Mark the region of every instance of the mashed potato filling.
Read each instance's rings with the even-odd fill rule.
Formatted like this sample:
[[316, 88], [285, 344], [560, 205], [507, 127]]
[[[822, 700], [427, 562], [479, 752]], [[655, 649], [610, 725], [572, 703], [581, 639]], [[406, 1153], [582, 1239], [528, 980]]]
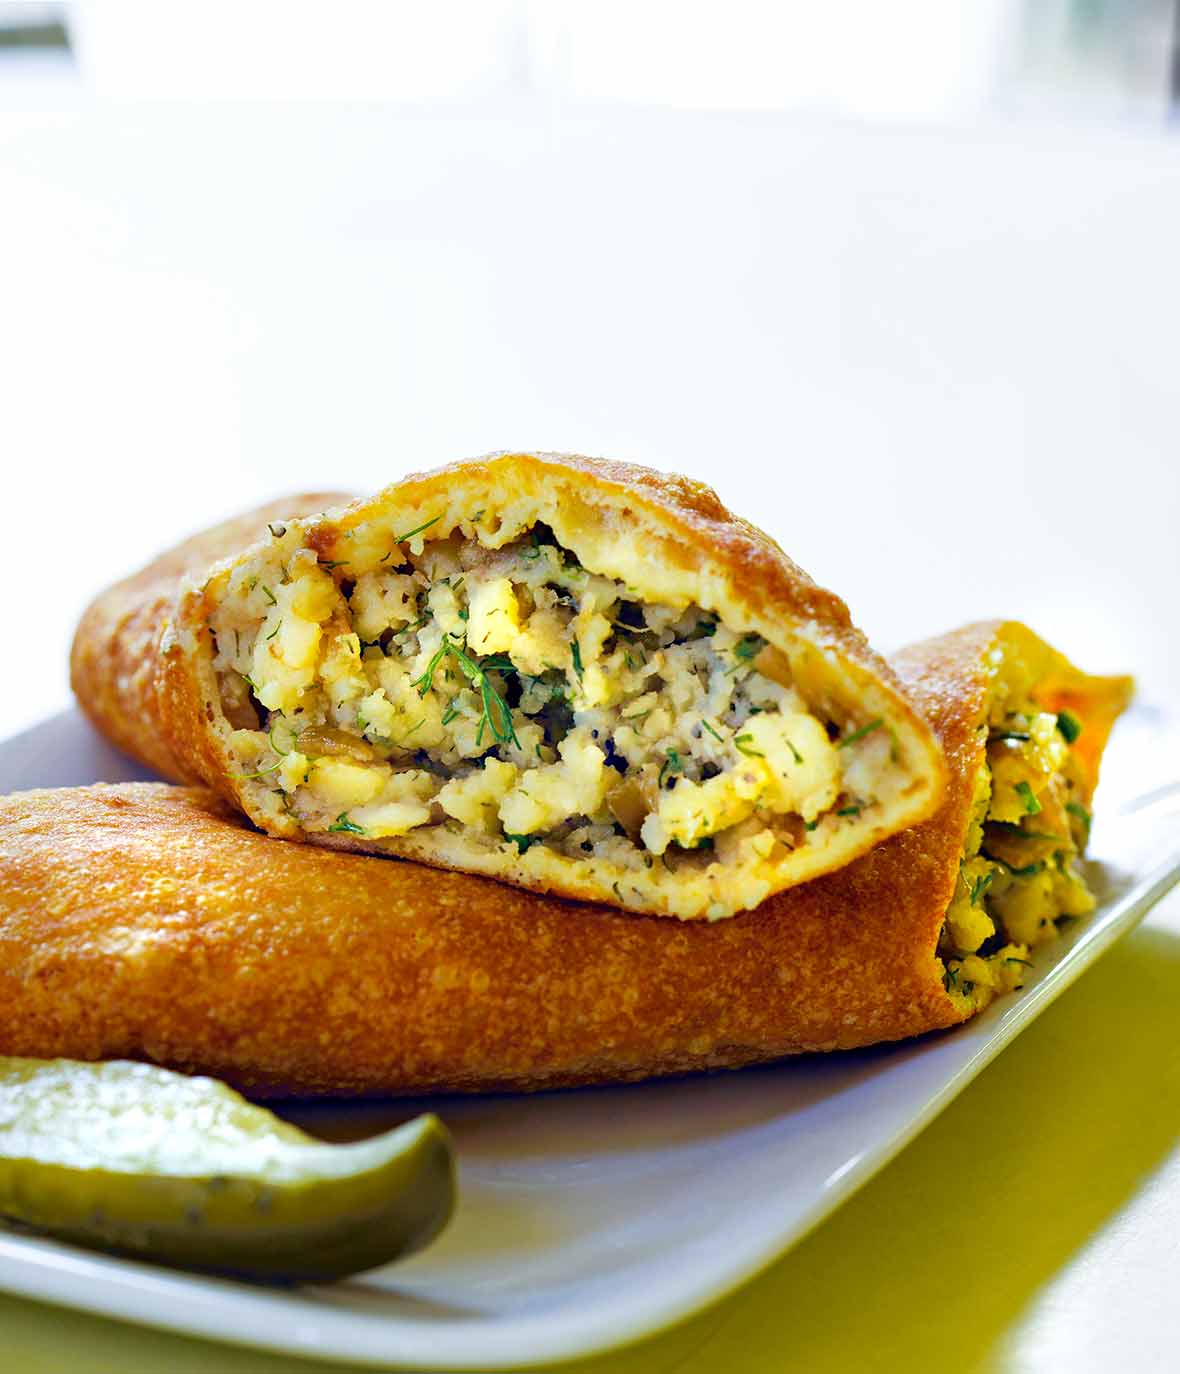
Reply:
[[697, 604], [655, 604], [620, 580], [589, 571], [540, 524], [497, 546], [475, 517], [443, 538], [431, 538], [429, 524], [403, 535], [358, 528], [330, 562], [273, 528], [273, 548], [228, 573], [208, 622], [217, 647], [214, 665], [242, 776], [263, 783], [304, 830], [391, 840], [433, 827], [462, 837], [463, 844], [525, 856], [537, 845], [574, 861], [607, 865], [621, 903], [642, 905], [658, 868], [702, 880], [685, 886], [676, 914], [720, 916], [755, 904], [772, 889], [775, 866], [794, 850], [821, 842], [905, 783], [891, 732], [880, 719], [852, 720], [803, 680], [793, 659], [755, 634], [737, 631]]
[[1054, 939], [1068, 923], [1094, 910], [1095, 900], [1076, 866], [1089, 838], [1090, 816], [1082, 802], [1084, 792], [1081, 769], [1071, 747], [1081, 732], [1081, 724], [1068, 712], [1050, 713], [1033, 702], [1031, 682], [1023, 680], [1020, 664], [999, 663], [988, 721], [986, 758], [976, 777], [972, 819], [953, 898], [947, 911], [940, 942], [947, 991], [979, 1011], [997, 994], [1020, 987], [1035, 947]]

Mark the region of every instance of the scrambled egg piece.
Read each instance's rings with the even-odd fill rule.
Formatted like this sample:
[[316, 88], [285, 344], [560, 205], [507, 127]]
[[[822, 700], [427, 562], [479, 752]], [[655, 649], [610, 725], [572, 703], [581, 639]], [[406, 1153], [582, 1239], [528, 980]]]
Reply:
[[476, 830], [492, 833], [498, 828], [500, 805], [517, 781], [518, 771], [513, 764], [489, 758], [481, 769], [463, 778], [455, 778], [445, 784], [438, 793], [437, 800], [447, 814]]
[[550, 827], [571, 816], [593, 816], [604, 805], [607, 782], [604, 766], [605, 754], [581, 731], [575, 730], [565, 737], [558, 747], [560, 762], [530, 771], [504, 798], [498, 810], [505, 834], [530, 834]]

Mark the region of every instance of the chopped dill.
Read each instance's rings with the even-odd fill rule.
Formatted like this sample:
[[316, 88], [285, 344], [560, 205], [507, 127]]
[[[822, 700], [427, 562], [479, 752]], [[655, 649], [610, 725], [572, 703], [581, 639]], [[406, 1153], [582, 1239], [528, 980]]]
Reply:
[[444, 643], [432, 657], [424, 673], [410, 684], [417, 689], [420, 698], [424, 698], [432, 688], [434, 675], [438, 667], [450, 646]]
[[427, 615], [422, 615], [418, 619], [411, 623], [394, 632], [392, 637], [396, 638], [416, 630], [428, 622], [430, 617]]
[[1012, 877], [1023, 878], [1034, 876], [1044, 870], [1045, 866], [1043, 860], [1020, 867], [1014, 866], [1002, 859], [992, 856], [988, 856], [991, 860], [1005, 869]]
[[268, 737], [271, 748], [276, 755], [285, 756], [293, 750], [297, 741], [297, 737], [292, 732], [292, 738], [286, 750], [280, 748], [275, 739], [275, 731], [281, 722], [277, 720], [272, 723], [268, 733]]
[[233, 775], [238, 779], [242, 780], [258, 778], [264, 776], [277, 770], [283, 765], [281, 759], [275, 763], [251, 773], [244, 773]]
[[1001, 831], [1005, 837], [1022, 841], [1048, 841], [1061, 842], [1065, 837], [1047, 832], [1025, 831], [1020, 824], [1008, 822], [988, 821], [988, 826], [992, 829]]
[[272, 606], [277, 604], [277, 599], [268, 585], [262, 584], [262, 589]]
[[330, 833], [340, 833], [365, 834], [364, 828], [357, 825], [349, 819], [347, 811], [339, 814], [334, 823], [327, 828]]
[[515, 843], [519, 854], [525, 853], [532, 845], [540, 842], [540, 836], [529, 834], [520, 834], [504, 831], [505, 840]]
[[702, 718], [701, 723], [702, 727], [710, 733], [718, 741], [723, 742], [723, 738], [715, 728], [706, 720]]
[[862, 808], [859, 804], [855, 804], [838, 809], [835, 813], [839, 817], [853, 816], [857, 816], [861, 814]]
[[451, 721], [461, 714], [457, 705], [453, 701], [449, 703], [440, 723], [444, 726], [448, 725]]
[[837, 747], [841, 749], [848, 747], [869, 735], [884, 725], [883, 718], [876, 718], [838, 742]]
[[766, 756], [763, 752], [751, 747], [752, 735], [745, 733], [734, 738], [733, 742], [736, 748], [743, 754], [748, 756], [762, 758]]
[[583, 677], [583, 667], [581, 655], [580, 646], [576, 638], [572, 641], [571, 650], [571, 656], [574, 670], [580, 682]]
[[431, 689], [435, 673], [444, 657], [449, 653], [471, 683], [481, 694], [483, 713], [476, 741], [477, 745], [481, 743], [485, 729], [490, 729], [497, 743], [511, 742], [519, 748], [520, 744], [515, 731], [510, 708], [490, 681], [483, 667], [458, 644], [447, 642], [442, 645], [432, 657], [425, 672], [411, 684], [423, 699]]
[[399, 545], [404, 542], [425, 531], [442, 519], [442, 513], [415, 528], [403, 534], [394, 537], [394, 541], [395, 545]]
[[1062, 710], [1057, 715], [1056, 727], [1069, 745], [1076, 742], [1082, 731], [1082, 724], [1073, 714], [1066, 710]]
[[1030, 785], [1026, 780], [1022, 780], [1015, 785], [1015, 792], [1021, 797], [1026, 815], [1034, 816], [1042, 811], [1041, 805], [1034, 794]]
[[271, 640], [276, 637], [282, 627], [282, 620], [280, 619], [273, 630], [265, 637], [265, 641], [269, 642]]
[[976, 906], [979, 900], [986, 892], [995, 878], [994, 872], [989, 872], [972, 882], [969, 901], [971, 906]]
[[673, 776], [682, 772], [683, 764], [677, 750], [673, 748], [668, 748], [665, 761], [661, 767], [658, 777], [658, 786], [662, 788], [667, 777], [670, 781]]

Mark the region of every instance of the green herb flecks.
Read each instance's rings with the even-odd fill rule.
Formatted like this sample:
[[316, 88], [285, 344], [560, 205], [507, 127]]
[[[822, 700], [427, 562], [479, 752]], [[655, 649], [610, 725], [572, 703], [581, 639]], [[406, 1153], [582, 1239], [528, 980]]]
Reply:
[[702, 719], [701, 724], [703, 729], [707, 730], [712, 736], [720, 742], [723, 742], [723, 736], [706, 720]]
[[1042, 808], [1033, 791], [1031, 785], [1026, 781], [1022, 780], [1015, 785], [1015, 792], [1021, 797], [1025, 812], [1028, 816], [1034, 816], [1040, 813]]
[[849, 817], [861, 815], [862, 808], [860, 805], [850, 805], [839, 809], [834, 813], [840, 817]]
[[1062, 842], [1065, 837], [1051, 833], [1026, 830], [1019, 824], [1010, 822], [987, 821], [989, 829], [998, 830], [1007, 838], [1022, 841], [1043, 841]]
[[338, 815], [335, 822], [327, 828], [330, 833], [346, 833], [363, 835], [366, 833], [363, 827], [357, 825], [349, 819], [347, 812], [343, 812]]
[[572, 665], [579, 682], [583, 680], [584, 671], [581, 654], [580, 645], [576, 638], [572, 641], [571, 650]]
[[989, 859], [1004, 868], [1014, 878], [1028, 878], [1036, 875], [1044, 870], [1045, 866], [1043, 860], [1023, 866], [1015, 866], [1000, 858], [988, 855]]
[[262, 589], [271, 605], [277, 605], [277, 599], [269, 586], [262, 584]]
[[969, 900], [971, 906], [976, 906], [992, 883], [995, 876], [994, 872], [988, 872], [973, 882], [970, 889]]
[[430, 660], [426, 669], [420, 677], [412, 681], [411, 686], [417, 690], [420, 698], [424, 698], [432, 690], [434, 676], [442, 660], [448, 652], [450, 646], [444, 642], [434, 654]]
[[449, 703], [440, 723], [444, 726], [450, 724], [455, 718], [461, 714], [459, 707], [453, 701]]
[[753, 735], [746, 733], [735, 737], [733, 742], [735, 746], [743, 755], [761, 758], [766, 757], [763, 752], [752, 747]]
[[1082, 822], [1085, 832], [1088, 838], [1092, 823], [1092, 816], [1083, 805], [1075, 801], [1070, 801], [1065, 804], [1066, 812]]
[[269, 765], [254, 772], [237, 774], [234, 777], [241, 780], [254, 779], [265, 776], [270, 773], [274, 772], [282, 766], [282, 760], [280, 759], [272, 765]]
[[540, 836], [529, 834], [520, 834], [504, 831], [504, 839], [517, 845], [518, 854], [524, 854], [532, 845], [540, 842]]
[[275, 738], [275, 731], [281, 723], [286, 723], [276, 719], [272, 724], [268, 732], [268, 737], [272, 751], [277, 755], [281, 756], [285, 756], [293, 750], [297, 741], [297, 735], [292, 730], [292, 738], [288, 745], [287, 749], [280, 748]]
[[756, 634], [744, 636], [734, 647], [735, 657], [744, 662], [750, 661], [765, 647], [766, 641], [760, 636]]
[[412, 683], [423, 699], [431, 689], [435, 673], [444, 657], [449, 654], [470, 682], [481, 694], [483, 713], [476, 741], [477, 746], [481, 743], [485, 729], [489, 729], [497, 742], [515, 744], [519, 749], [520, 743], [515, 731], [510, 708], [492, 684], [484, 668], [458, 644], [447, 642], [442, 645], [432, 657], [425, 672]]
[[1056, 727], [1069, 745], [1076, 742], [1082, 731], [1082, 724], [1074, 715], [1067, 710], [1061, 710], [1057, 715]]
[[876, 718], [844, 738], [837, 743], [837, 748], [842, 749], [851, 746], [880, 728], [884, 725], [883, 718]]
[[1003, 961], [1006, 964], [1011, 964], [1020, 965], [1029, 968], [1034, 967], [1033, 961], [1015, 956], [1006, 956]]
[[397, 638], [402, 635], [410, 633], [417, 630], [427, 623], [430, 618], [428, 615], [422, 615], [418, 619], [396, 631], [393, 632], [392, 638]]
[[397, 535], [394, 538], [395, 545], [399, 545], [422, 533], [437, 523], [442, 519], [442, 513], [427, 521], [415, 528], [403, 534]]
[[942, 976], [942, 986], [949, 992], [957, 992], [963, 998], [969, 998], [975, 990], [975, 983], [968, 978], [963, 978], [963, 982], [959, 982], [959, 974], [963, 971], [961, 966], [954, 969], [948, 969]]
[[660, 770], [658, 777], [658, 786], [662, 788], [667, 780], [683, 771], [683, 763], [676, 749], [670, 748], [667, 752], [666, 758]]

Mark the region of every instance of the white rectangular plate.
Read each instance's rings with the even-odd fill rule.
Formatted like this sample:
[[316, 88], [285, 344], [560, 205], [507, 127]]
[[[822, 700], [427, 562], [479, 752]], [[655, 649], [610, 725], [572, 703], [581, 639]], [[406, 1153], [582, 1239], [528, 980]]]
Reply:
[[[98, 1256], [68, 1246], [0, 1233], [0, 1288], [165, 1328], [293, 1353], [389, 1367], [504, 1369], [598, 1352], [652, 1333], [721, 1297], [787, 1249], [894, 1156], [1030, 1021], [1146, 912], [1180, 874], [1180, 735], [1156, 712], [1140, 709], [1118, 727], [1105, 770], [1093, 835], [1091, 873], [1100, 909], [1055, 947], [1039, 953], [1027, 987], [962, 1028], [896, 1047], [798, 1060], [771, 1068], [615, 1089], [430, 1101], [454, 1131], [460, 1158], [460, 1201], [453, 1223], [434, 1248], [404, 1264], [331, 1286], [275, 1291]], [[0, 747], [0, 791], [143, 776], [95, 737], [80, 717], [67, 713]], [[403, 1100], [389, 1105], [300, 1104], [285, 1113], [315, 1132], [338, 1138], [384, 1128], [424, 1105]]]

